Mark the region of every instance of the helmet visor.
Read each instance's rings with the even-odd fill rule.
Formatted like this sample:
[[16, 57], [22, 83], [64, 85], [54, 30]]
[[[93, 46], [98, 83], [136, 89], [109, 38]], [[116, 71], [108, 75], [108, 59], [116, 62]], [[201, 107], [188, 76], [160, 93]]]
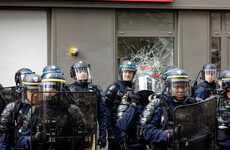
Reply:
[[44, 91], [62, 91], [62, 84], [59, 82], [43, 82], [41, 85], [41, 90]]
[[57, 92], [62, 91], [62, 88], [63, 84], [59, 82], [43, 82], [41, 85], [41, 89], [40, 89], [43, 93], [44, 91], [43, 95], [43, 99], [46, 100], [50, 100], [53, 96], [57, 95]]
[[83, 67], [81, 68], [75, 68], [76, 80], [80, 81], [84, 81], [91, 80], [91, 76], [90, 69], [89, 67]]
[[174, 80], [170, 80], [169, 83], [168, 92], [169, 96], [172, 96], [182, 100], [183, 99], [189, 95], [189, 90], [188, 90], [189, 88], [188, 83], [188, 79], [172, 79]]
[[134, 91], [135, 92], [146, 90], [149, 91], [155, 91], [156, 87], [156, 82], [154, 78], [152, 78], [145, 76], [141, 76], [143, 77], [140, 77], [134, 81], [135, 86]]
[[33, 74], [29, 72], [28, 73], [24, 73], [20, 74], [20, 77], [19, 80], [21, 84], [24, 78], [27, 74]]
[[216, 70], [214, 69], [205, 69], [204, 71], [205, 81], [209, 82], [207, 83], [213, 83], [211, 82], [215, 81], [216, 77]]

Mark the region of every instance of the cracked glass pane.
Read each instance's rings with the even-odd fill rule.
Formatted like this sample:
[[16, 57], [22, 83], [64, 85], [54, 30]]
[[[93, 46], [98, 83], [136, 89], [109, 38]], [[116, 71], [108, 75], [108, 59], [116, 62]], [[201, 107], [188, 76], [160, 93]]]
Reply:
[[118, 64], [125, 60], [131, 60], [136, 63], [138, 73], [145, 72], [151, 74], [156, 79], [157, 83], [157, 91], [158, 93], [163, 91], [164, 86], [162, 78], [163, 77], [163, 73], [166, 67], [169, 66], [173, 65], [174, 47], [174, 38], [172, 37], [120, 37], [118, 39]]

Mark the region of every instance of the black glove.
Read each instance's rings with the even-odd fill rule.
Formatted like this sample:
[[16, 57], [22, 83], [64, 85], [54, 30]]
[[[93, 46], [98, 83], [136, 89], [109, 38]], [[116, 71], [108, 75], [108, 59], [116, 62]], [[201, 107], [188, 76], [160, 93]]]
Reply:
[[132, 95], [131, 98], [131, 103], [136, 103], [137, 104], [141, 99], [140, 95], [136, 93]]
[[106, 145], [106, 137], [102, 136], [99, 136], [98, 140], [98, 144], [100, 147], [100, 149], [105, 147]]
[[108, 130], [108, 142], [111, 143], [116, 143], [116, 140], [115, 135], [113, 131], [114, 130]]

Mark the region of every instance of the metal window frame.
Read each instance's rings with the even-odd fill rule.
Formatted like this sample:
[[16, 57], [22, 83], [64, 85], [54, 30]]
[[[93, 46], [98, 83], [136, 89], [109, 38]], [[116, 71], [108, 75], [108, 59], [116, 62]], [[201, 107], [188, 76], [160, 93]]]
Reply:
[[[116, 24], [115, 29], [116, 33], [115, 38], [116, 36], [115, 47], [115, 64], [117, 64], [118, 52], [118, 38], [121, 37], [173, 37], [174, 39], [173, 65], [179, 66], [178, 65], [178, 52], [179, 54], [178, 47], [178, 12], [175, 10], [159, 10], [141, 9], [124, 9], [126, 10], [120, 9], [116, 9], [115, 12], [115, 19]], [[165, 31], [145, 31], [147, 30], [139, 31], [129, 31], [119, 30], [117, 29], [118, 25], [117, 26], [118, 20], [117, 13], [118, 11], [122, 11], [139, 12], [170, 12], [174, 13], [174, 29], [172, 32], [171, 30]], [[117, 74], [116, 72], [115, 74]]]

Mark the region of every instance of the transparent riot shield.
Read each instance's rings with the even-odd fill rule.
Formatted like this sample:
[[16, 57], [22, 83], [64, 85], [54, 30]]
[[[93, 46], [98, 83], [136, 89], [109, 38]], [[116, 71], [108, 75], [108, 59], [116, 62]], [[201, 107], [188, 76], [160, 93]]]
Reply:
[[177, 107], [175, 110], [174, 119], [174, 125], [173, 149], [176, 150], [214, 150], [215, 148], [215, 141], [216, 133], [215, 135], [216, 127], [216, 100], [215, 96], [213, 96], [200, 103], [197, 103], [189, 105]]
[[36, 125], [32, 125], [35, 123], [31, 123], [31, 134], [32, 140], [31, 144], [32, 146], [32, 150], [42, 149], [40, 150], [87, 150], [96, 149], [97, 129], [96, 125], [97, 107], [97, 100], [95, 92], [39, 92], [39, 101], [34, 105], [36, 108], [37, 121]]
[[0, 96], [3, 100], [4, 98], [5, 104], [7, 104], [14, 101], [19, 99], [21, 98], [20, 95], [21, 97], [20, 92], [21, 94], [20, 89], [20, 87], [16, 86], [11, 86], [13, 87], [5, 87], [1, 89], [0, 90]]
[[13, 102], [21, 98], [20, 89], [18, 86], [14, 86], [10, 87], [5, 87], [0, 89], [0, 114], [4, 108], [8, 103]]

